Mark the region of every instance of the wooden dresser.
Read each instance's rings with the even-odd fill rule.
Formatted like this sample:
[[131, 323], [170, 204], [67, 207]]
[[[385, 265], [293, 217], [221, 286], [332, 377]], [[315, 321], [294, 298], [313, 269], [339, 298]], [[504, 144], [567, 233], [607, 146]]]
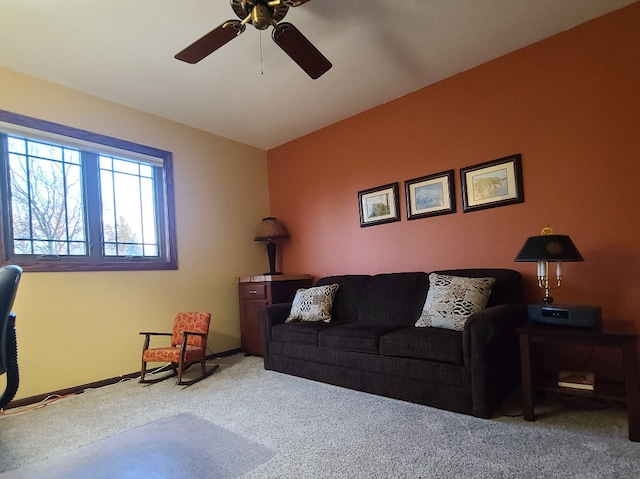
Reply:
[[271, 304], [291, 302], [299, 288], [309, 288], [312, 284], [314, 278], [310, 275], [288, 275], [272, 275], [242, 277], [238, 278], [240, 310], [241, 348], [246, 354], [262, 356], [262, 347], [261, 330], [259, 320], [259, 313], [262, 308]]

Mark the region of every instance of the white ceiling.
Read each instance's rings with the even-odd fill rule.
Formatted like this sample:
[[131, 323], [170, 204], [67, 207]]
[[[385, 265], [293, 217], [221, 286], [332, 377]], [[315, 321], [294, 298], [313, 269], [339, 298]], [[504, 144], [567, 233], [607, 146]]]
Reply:
[[226, 0], [0, 0], [0, 65], [24, 73], [267, 150], [331, 124], [629, 4], [637, 0], [315, 0], [289, 10], [285, 20], [294, 24], [333, 64], [333, 68], [316, 80], [310, 79], [271, 39], [271, 29], [261, 32], [249, 25], [244, 33], [194, 66], [174, 59], [175, 54], [226, 20], [237, 18]]

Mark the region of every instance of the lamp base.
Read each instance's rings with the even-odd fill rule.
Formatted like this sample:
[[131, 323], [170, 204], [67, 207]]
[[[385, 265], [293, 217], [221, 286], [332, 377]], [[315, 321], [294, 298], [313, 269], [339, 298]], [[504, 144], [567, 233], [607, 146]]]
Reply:
[[282, 275], [282, 273], [276, 271], [276, 245], [273, 241], [269, 241], [266, 246], [270, 268], [270, 272], [265, 273], [265, 275]]

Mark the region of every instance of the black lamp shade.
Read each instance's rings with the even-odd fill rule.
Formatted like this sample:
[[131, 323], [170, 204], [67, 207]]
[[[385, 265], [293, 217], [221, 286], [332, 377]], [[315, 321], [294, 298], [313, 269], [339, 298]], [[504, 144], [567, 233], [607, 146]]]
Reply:
[[514, 261], [519, 262], [553, 261], [572, 262], [577, 262], [584, 261], [582, 256], [568, 235], [542, 235], [537, 236], [529, 237], [516, 257]]

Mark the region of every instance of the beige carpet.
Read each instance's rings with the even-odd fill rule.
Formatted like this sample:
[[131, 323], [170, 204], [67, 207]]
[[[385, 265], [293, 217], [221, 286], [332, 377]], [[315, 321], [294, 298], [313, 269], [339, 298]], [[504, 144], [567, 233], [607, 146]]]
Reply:
[[[627, 441], [626, 411], [619, 407], [591, 410], [553, 400], [536, 407], [537, 421], [528, 423], [521, 418], [497, 415], [490, 421], [332, 386], [265, 370], [261, 358], [239, 355], [213, 361], [221, 366], [212, 376], [183, 390], [171, 380], [148, 386], [131, 381], [87, 392], [25, 414], [0, 418], [0, 472], [10, 471], [90, 445], [165, 418], [187, 412], [273, 451], [273, 457], [238, 476], [243, 479], [325, 479], [418, 478], [529, 479], [538, 478], [613, 479], [638, 479], [640, 475], [640, 443]], [[517, 413], [521, 408], [517, 399], [503, 407], [504, 412]], [[216, 454], [216, 447], [210, 443], [209, 452]]]
[[273, 457], [273, 451], [257, 443], [200, 418], [190, 413], [180, 413], [119, 434], [97, 442], [0, 475], [2, 479], [138, 479], [142, 478], [165, 479], [185, 478], [194, 479], [234, 479]]

